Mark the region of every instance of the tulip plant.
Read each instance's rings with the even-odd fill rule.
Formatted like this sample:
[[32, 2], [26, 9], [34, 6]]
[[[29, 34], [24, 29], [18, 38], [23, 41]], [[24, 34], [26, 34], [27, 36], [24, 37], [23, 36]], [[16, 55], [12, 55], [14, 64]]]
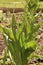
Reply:
[[15, 17], [13, 13], [12, 18], [12, 20], [11, 27], [9, 28], [2, 26], [1, 25], [3, 35], [5, 42], [6, 45], [11, 54], [11, 58], [12, 56], [14, 63], [15, 61], [15, 65], [28, 65], [28, 61], [30, 60], [31, 56], [31, 54], [35, 51], [36, 47], [36, 40], [35, 42], [36, 33], [41, 25], [43, 25], [43, 21], [39, 22], [36, 26], [35, 24], [36, 20], [40, 17], [40, 12], [37, 14], [35, 14], [38, 7], [38, 0], [26, 0], [26, 5], [24, 9], [24, 12], [22, 18], [22, 22], [20, 26], [19, 27], [19, 23], [18, 25]]

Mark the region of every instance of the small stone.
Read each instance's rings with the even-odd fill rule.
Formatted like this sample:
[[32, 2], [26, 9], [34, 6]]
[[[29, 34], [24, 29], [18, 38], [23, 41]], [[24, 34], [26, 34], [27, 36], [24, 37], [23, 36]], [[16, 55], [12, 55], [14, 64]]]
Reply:
[[38, 36], [35, 38], [40, 39], [40, 35], [36, 35]]
[[38, 29], [43, 32], [43, 29], [42, 28]]
[[43, 40], [43, 32], [40, 36]]

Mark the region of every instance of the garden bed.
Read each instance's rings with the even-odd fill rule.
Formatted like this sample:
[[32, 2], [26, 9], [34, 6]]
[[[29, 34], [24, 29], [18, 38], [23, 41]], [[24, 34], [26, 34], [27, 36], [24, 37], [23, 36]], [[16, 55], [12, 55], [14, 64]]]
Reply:
[[[0, 8], [1, 9], [0, 14], [0, 31], [1, 29], [0, 34], [0, 58], [1, 56], [0, 61], [0, 65], [4, 65], [2, 64], [7, 65], [43, 65], [43, 8], [41, 7], [40, 9], [40, 6], [37, 10], [37, 8], [40, 3], [38, 3], [38, 0], [36, 1], [37, 0], [32, 1], [34, 0], [30, 0], [28, 1], [30, 2], [26, 1], [26, 7], [25, 8], [23, 7], [25, 6], [21, 7], [20, 6], [18, 10], [17, 8], [19, 7], [16, 8], [16, 6], [14, 6], [15, 8], [12, 8], [11, 4], [8, 8], [8, 5], [7, 8]], [[22, 4], [25, 5], [23, 2]], [[6, 2], [5, 5], [7, 5]], [[18, 6], [20, 5], [21, 5], [20, 3]], [[10, 4], [12, 3], [7, 3]], [[10, 7], [11, 5], [11, 9]], [[25, 9], [23, 10], [23, 8]], [[3, 37], [2, 35], [3, 33]]]
[[[33, 58], [33, 59], [32, 58], [30, 62], [29, 65], [43, 65], [43, 61], [41, 62], [41, 60], [43, 59], [43, 49], [41, 51], [39, 50], [34, 52], [36, 54], [36, 56], [38, 56], [39, 57], [39, 60], [37, 58], [35, 59]], [[42, 47], [43, 46], [43, 26], [39, 29], [39, 31], [37, 32], [37, 37], [36, 37], [36, 40], [39, 46], [41, 46]], [[0, 56], [0, 59], [3, 57], [2, 55], [3, 55], [3, 49], [5, 49], [5, 45], [3, 40], [2, 33], [0, 32], [0, 54], [1, 56]], [[8, 22], [9, 22], [9, 17], [7, 16], [7, 19], [5, 20], [5, 22], [1, 22], [0, 25], [5, 25], [5, 26], [8, 26]], [[21, 18], [20, 17], [22, 15], [22, 13], [20, 13], [19, 14], [17, 13], [17, 14], [15, 14], [15, 16], [17, 20], [20, 20]], [[40, 55], [41, 55], [41, 58], [40, 58]], [[40, 19], [38, 20], [39, 21]], [[21, 23], [19, 22], [19, 23]], [[43, 9], [42, 9], [43, 10]], [[38, 24], [38, 23], [37, 23]], [[41, 58], [42, 58], [42, 59]]]

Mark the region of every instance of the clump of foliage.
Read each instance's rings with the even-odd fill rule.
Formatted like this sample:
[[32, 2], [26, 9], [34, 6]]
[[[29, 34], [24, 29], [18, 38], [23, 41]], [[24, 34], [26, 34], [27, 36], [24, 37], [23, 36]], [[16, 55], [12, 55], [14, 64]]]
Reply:
[[43, 25], [43, 22], [39, 22], [36, 26], [35, 23], [38, 17], [40, 17], [40, 12], [37, 14], [35, 14], [36, 11], [38, 7], [38, 0], [26, 0], [26, 6], [25, 6], [23, 15], [22, 20], [21, 26], [18, 25], [20, 24], [17, 24], [14, 14], [13, 13], [11, 27], [10, 28], [6, 28], [2, 26], [1, 28], [2, 28], [3, 35], [5, 42], [5, 43], [7, 47], [10, 52], [14, 62], [15, 62], [15, 65], [28, 65], [28, 62], [32, 56], [33, 51], [36, 49], [36, 40], [35, 42], [36, 33], [41, 25]]

